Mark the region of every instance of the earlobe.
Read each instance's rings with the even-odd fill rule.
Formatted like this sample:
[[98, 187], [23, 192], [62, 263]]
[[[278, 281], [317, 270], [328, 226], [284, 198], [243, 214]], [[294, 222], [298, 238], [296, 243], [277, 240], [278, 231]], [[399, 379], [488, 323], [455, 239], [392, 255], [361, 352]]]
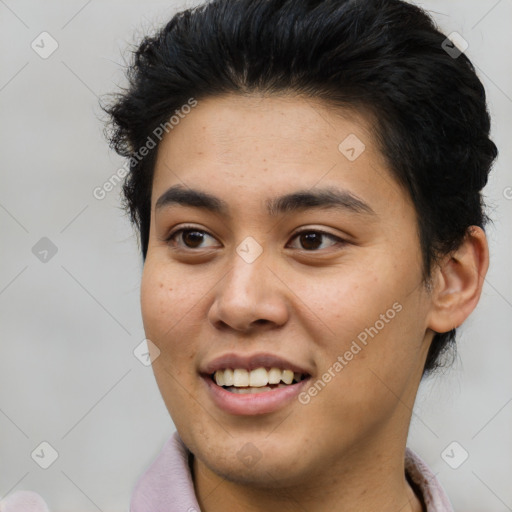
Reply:
[[431, 294], [432, 307], [430, 312], [428, 327], [437, 333], [443, 333], [460, 326], [474, 309], [478, 303], [489, 264], [489, 254], [486, 236], [483, 230], [476, 226], [471, 226], [468, 230], [462, 245], [443, 259], [435, 270], [433, 278], [434, 284]]

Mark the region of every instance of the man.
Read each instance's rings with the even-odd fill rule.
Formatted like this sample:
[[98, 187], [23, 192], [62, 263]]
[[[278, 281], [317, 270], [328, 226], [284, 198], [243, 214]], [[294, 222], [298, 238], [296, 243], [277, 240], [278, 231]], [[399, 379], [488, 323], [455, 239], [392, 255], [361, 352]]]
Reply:
[[405, 446], [413, 405], [421, 378], [437, 367], [445, 350], [454, 344], [456, 331], [478, 303], [489, 260], [481, 193], [498, 150], [489, 138], [490, 123], [483, 87], [464, 53], [453, 52], [424, 10], [398, 0], [218, 0], [177, 14], [159, 33], [142, 41], [129, 72], [130, 87], [107, 110], [112, 118], [111, 144], [131, 162], [124, 188], [125, 204], [139, 232], [144, 266], [141, 289], [142, 315], [156, 379], [177, 431], [138, 483], [133, 494], [131, 512], [259, 510], [451, 512], [451, 505], [434, 474]]

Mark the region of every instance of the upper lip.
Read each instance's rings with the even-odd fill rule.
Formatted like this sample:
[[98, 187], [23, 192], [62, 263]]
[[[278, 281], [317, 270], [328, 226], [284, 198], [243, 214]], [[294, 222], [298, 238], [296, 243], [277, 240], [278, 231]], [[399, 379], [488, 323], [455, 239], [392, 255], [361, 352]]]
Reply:
[[211, 375], [217, 370], [232, 369], [245, 369], [249, 371], [262, 367], [267, 368], [278, 368], [282, 370], [291, 370], [300, 373], [309, 375], [312, 373], [303, 367], [277, 355], [268, 353], [245, 354], [227, 353], [216, 358], [207, 363], [200, 369], [200, 373]]

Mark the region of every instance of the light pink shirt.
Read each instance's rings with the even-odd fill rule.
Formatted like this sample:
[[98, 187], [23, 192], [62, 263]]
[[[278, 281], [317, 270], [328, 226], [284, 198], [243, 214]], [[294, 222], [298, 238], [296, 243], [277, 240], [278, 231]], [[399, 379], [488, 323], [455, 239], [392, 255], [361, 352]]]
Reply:
[[[166, 443], [155, 460], [137, 482], [132, 494], [130, 512], [200, 512], [194, 489], [192, 477], [188, 461], [190, 453], [176, 432]], [[454, 512], [449, 500], [437, 479], [428, 467], [417, 455], [407, 448], [406, 452], [405, 469], [410, 479], [418, 488], [422, 495], [428, 512]]]

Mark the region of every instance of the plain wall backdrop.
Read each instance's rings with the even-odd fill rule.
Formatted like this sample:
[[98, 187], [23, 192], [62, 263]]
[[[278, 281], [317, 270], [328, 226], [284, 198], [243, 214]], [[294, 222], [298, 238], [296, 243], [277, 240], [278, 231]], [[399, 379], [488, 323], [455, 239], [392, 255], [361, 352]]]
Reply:
[[[104, 138], [98, 99], [124, 83], [122, 63], [130, 45], [169, 20], [174, 12], [193, 3], [166, 1], [76, 0], [70, 1], [0, 0], [0, 247], [0, 498], [17, 490], [34, 490], [44, 497], [52, 512], [127, 511], [133, 485], [174, 430], [150, 368], [135, 357], [134, 351], [144, 338], [139, 303], [141, 261], [134, 233], [120, 207], [119, 184], [100, 201], [93, 195], [125, 162], [109, 150]], [[469, 44], [466, 51], [486, 89], [493, 122], [492, 136], [500, 152], [485, 193], [494, 224], [487, 228], [492, 261], [478, 308], [459, 331], [457, 361], [450, 370], [422, 382], [410, 430], [409, 446], [425, 459], [441, 481], [458, 512], [504, 512], [512, 510], [512, 272], [510, 262], [512, 250], [512, 68], [512, 0], [431, 0], [417, 3], [431, 11], [443, 33], [459, 32]], [[452, 467], [468, 453], [468, 457], [456, 470]], [[47, 469], [40, 468], [59, 455]]]

